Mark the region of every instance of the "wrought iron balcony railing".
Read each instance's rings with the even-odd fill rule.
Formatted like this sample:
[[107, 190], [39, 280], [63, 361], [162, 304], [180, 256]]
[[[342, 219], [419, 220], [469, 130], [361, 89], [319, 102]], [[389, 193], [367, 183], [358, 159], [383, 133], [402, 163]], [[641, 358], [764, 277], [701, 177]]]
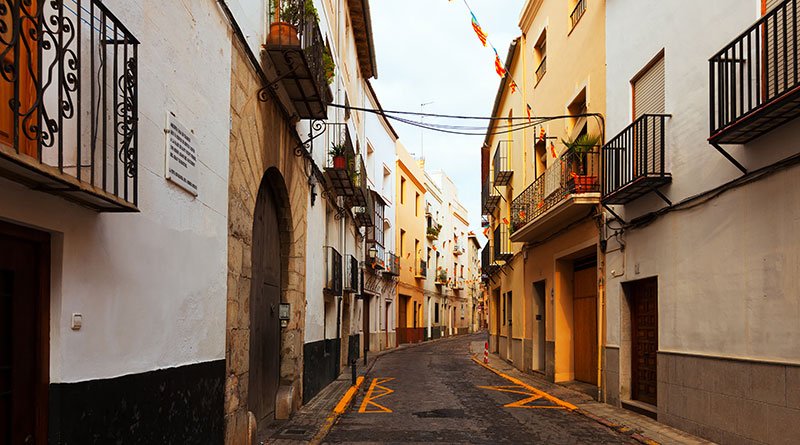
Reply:
[[484, 183], [482, 189], [482, 215], [488, 215], [493, 213], [500, 201], [500, 195], [494, 187], [491, 180], [487, 179]]
[[627, 127], [604, 146], [602, 160], [602, 201], [607, 204], [625, 204], [670, 182], [672, 175], [665, 170], [665, 123], [669, 115], [643, 115]]
[[417, 260], [416, 263], [415, 277], [423, 279], [427, 277], [427, 262], [424, 260]]
[[798, 0], [786, 0], [777, 6], [710, 58], [710, 142], [716, 144], [744, 144], [778, 127], [800, 115], [800, 52], [798, 22]]
[[490, 243], [486, 243], [484, 247], [481, 252], [481, 259], [482, 273], [487, 277], [491, 277], [499, 269], [499, 265], [494, 261], [493, 255], [493, 251]]
[[98, 211], [137, 211], [138, 193], [138, 41], [118, 19], [98, 0], [85, 0], [66, 7], [62, 1], [41, 1], [9, 0], [0, 5], [0, 53], [3, 68], [0, 72], [0, 175], [36, 189], [58, 195]]
[[354, 183], [355, 193], [348, 199], [348, 203], [351, 207], [357, 227], [372, 227], [378, 222], [374, 220], [375, 215], [375, 204], [372, 192], [368, 189], [367, 182], [367, 172], [361, 155], [357, 156], [359, 168], [356, 174]]
[[494, 247], [494, 259], [497, 261], [509, 261], [513, 256], [512, 245], [510, 239], [510, 234], [509, 227], [501, 223], [496, 228], [494, 231], [493, 243]]
[[344, 123], [338, 123], [334, 124], [328, 124], [326, 128], [331, 131], [331, 136], [332, 142], [330, 147], [327, 147], [327, 157], [324, 172], [330, 187], [336, 196], [342, 196], [347, 203], [353, 202], [356, 194], [361, 195], [360, 187], [356, 187], [357, 181], [356, 154], [350, 134], [348, 125]]
[[386, 267], [385, 256], [385, 252], [384, 248], [380, 243], [372, 241], [367, 241], [367, 265], [375, 270], [384, 270]]
[[600, 193], [600, 183], [598, 178], [599, 166], [599, 151], [596, 146], [579, 152], [571, 150], [566, 152], [528, 187], [513, 200], [511, 208], [511, 224], [514, 230], [518, 230], [527, 224], [535, 220], [573, 194]]
[[325, 268], [325, 281], [324, 290], [334, 295], [341, 295], [343, 290], [342, 257], [340, 253], [333, 247], [329, 246], [324, 246]]
[[353, 255], [347, 255], [347, 260], [345, 263], [345, 273], [343, 290], [349, 292], [358, 292], [359, 290], [360, 267], [359, 262]]
[[574, 28], [578, 23], [582, 17], [585, 12], [587, 7], [586, 0], [578, 0], [573, 10], [570, 15], [571, 28]]
[[509, 185], [513, 176], [513, 169], [511, 163], [511, 159], [513, 144], [513, 140], [504, 140], [498, 142], [493, 159], [494, 181], [494, 186], [505, 186]]
[[391, 276], [400, 276], [400, 257], [391, 252], [386, 254], [386, 267], [385, 274]]
[[276, 82], [280, 82], [301, 119], [327, 119], [327, 106], [332, 100], [328, 79], [333, 76], [334, 68], [331, 56], [320, 31], [318, 13], [309, 0], [270, 0], [270, 29], [265, 48], [277, 74]]

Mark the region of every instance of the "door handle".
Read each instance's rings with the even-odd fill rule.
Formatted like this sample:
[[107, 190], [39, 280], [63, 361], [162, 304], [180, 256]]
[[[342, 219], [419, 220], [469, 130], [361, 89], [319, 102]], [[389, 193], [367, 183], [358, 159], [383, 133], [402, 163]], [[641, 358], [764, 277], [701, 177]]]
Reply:
[[275, 307], [274, 303], [271, 303], [270, 306], [270, 314], [274, 316], [275, 308]]
[[26, 438], [25, 437], [24, 443], [33, 443], [33, 436], [29, 434]]

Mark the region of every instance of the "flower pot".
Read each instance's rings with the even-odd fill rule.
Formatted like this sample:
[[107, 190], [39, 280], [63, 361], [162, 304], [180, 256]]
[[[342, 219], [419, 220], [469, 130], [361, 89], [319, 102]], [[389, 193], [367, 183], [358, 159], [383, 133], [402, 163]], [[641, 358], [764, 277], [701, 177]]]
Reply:
[[333, 159], [333, 165], [335, 169], [340, 169], [344, 170], [346, 167], [346, 160], [345, 156], [334, 156]]
[[286, 22], [275, 22], [270, 25], [270, 31], [267, 38], [267, 43], [271, 45], [288, 46], [300, 46], [300, 42], [298, 36], [298, 32], [296, 27]]
[[574, 185], [573, 189], [575, 193], [586, 193], [590, 192], [597, 191], [597, 187], [598, 179], [596, 176], [580, 175], [574, 175], [572, 179]]

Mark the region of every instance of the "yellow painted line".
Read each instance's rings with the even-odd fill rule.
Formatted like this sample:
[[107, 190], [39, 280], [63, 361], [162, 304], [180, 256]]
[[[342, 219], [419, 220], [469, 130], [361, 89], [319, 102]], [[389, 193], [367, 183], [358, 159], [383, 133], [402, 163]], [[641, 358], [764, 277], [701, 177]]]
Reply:
[[479, 365], [515, 384], [527, 389], [536, 395], [544, 398], [560, 406], [569, 410], [577, 410], [577, 407], [565, 401], [559, 399], [547, 393], [537, 389], [527, 384], [520, 380], [505, 374], [499, 371], [484, 363], [472, 356], [472, 360]]
[[357, 377], [356, 384], [350, 387], [340, 400], [334, 409], [334, 414], [343, 414], [350, 402], [353, 397], [364, 380], [363, 376]]
[[[359, 409], [359, 413], [392, 413], [392, 410], [375, 402], [378, 399], [390, 395], [396, 391], [381, 385], [390, 381], [394, 380], [394, 378], [374, 378], [369, 388]], [[383, 392], [381, 392], [376, 394], [375, 391], [377, 389]], [[370, 406], [378, 409], [366, 409]]]
[[504, 405], [504, 407], [511, 408], [540, 409], [564, 409], [564, 407], [558, 405], [552, 406], [544, 405], [530, 406], [527, 404], [543, 398], [541, 394], [534, 393], [519, 385], [515, 385], [513, 386], [478, 386], [479, 388], [520, 395], [527, 396], [526, 398], [513, 402]]

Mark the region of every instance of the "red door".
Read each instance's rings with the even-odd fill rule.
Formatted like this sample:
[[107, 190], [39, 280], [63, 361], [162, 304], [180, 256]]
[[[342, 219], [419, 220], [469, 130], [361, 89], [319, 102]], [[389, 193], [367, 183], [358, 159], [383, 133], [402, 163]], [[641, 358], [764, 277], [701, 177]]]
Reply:
[[46, 421], [47, 404], [49, 319], [46, 315], [49, 311], [47, 295], [49, 284], [49, 239], [47, 234], [32, 231], [0, 222], [0, 314], [0, 444], [46, 444]]

